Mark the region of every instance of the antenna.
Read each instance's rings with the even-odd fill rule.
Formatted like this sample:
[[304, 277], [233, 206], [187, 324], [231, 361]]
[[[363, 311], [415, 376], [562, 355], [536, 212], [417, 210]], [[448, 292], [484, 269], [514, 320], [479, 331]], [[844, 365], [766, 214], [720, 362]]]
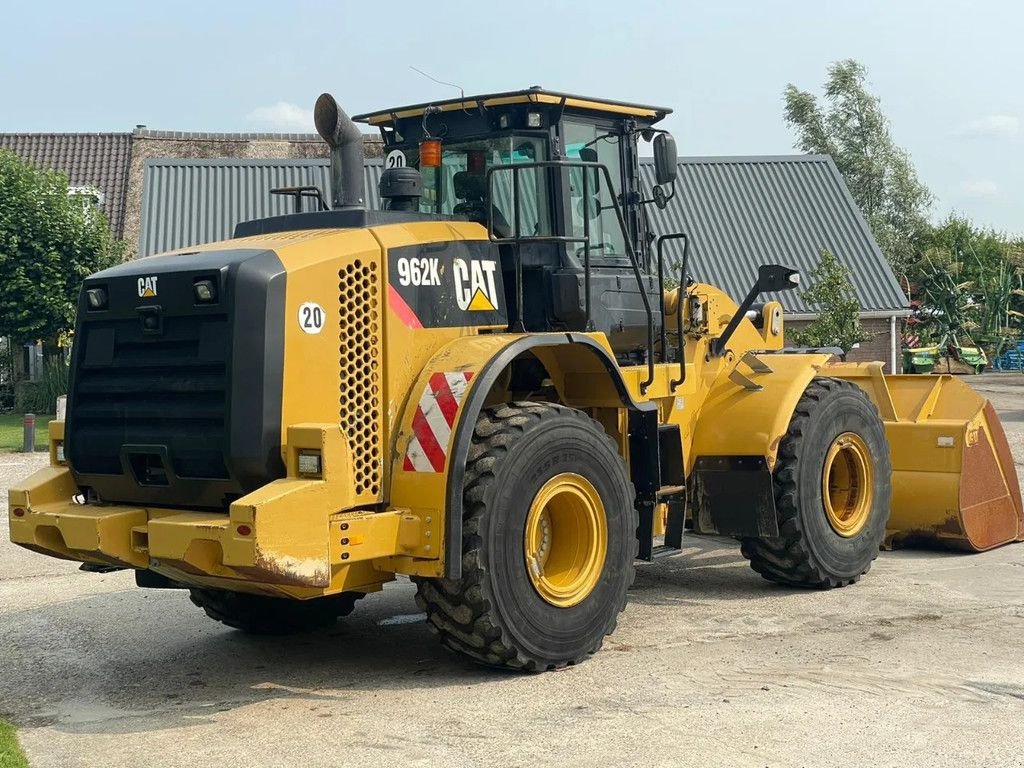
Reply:
[[460, 96], [464, 99], [465, 93], [463, 88], [454, 84], [440, 80], [420, 69], [414, 66], [410, 65], [410, 69], [438, 84], [454, 88], [460, 92]]

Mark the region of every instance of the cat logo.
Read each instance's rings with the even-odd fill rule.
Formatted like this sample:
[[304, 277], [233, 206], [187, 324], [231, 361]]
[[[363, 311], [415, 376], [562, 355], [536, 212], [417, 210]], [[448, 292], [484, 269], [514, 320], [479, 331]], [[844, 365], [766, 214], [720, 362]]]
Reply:
[[482, 311], [493, 312], [498, 310], [499, 302], [496, 289], [495, 274], [497, 267], [496, 261], [475, 259], [468, 261], [456, 257], [453, 263], [453, 272], [455, 283], [455, 294], [457, 303], [461, 311]]
[[157, 297], [157, 285], [158, 277], [156, 276], [138, 278], [138, 293], [139, 297], [146, 298]]

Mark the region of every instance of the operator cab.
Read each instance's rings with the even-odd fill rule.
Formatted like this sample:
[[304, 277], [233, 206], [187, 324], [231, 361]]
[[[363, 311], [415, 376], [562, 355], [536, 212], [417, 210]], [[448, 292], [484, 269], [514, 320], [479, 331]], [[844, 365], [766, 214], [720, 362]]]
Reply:
[[[639, 362], [649, 355], [649, 328], [662, 326], [660, 289], [651, 269], [650, 243], [653, 238], [643, 207], [651, 202], [662, 206], [674, 187], [676, 163], [674, 143], [667, 133], [654, 127], [671, 109], [580, 97], [534, 87], [527, 90], [461, 98], [360, 114], [352, 119], [378, 127], [384, 142], [385, 169], [416, 168], [422, 183], [418, 205], [420, 214], [469, 219], [483, 224], [499, 247], [512, 327], [519, 330], [605, 331], [618, 354]], [[665, 188], [643, 191], [639, 177], [638, 139], [655, 140], [657, 179]]]

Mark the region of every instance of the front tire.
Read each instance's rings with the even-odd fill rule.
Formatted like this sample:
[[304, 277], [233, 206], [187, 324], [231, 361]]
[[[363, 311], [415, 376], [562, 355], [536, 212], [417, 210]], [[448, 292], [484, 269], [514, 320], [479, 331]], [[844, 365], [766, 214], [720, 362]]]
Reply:
[[625, 463], [602, 427], [579, 411], [555, 404], [518, 402], [485, 409], [478, 420], [468, 456], [463, 497], [462, 577], [458, 580], [416, 579], [418, 602], [446, 647], [484, 664], [528, 671], [542, 671], [580, 662], [601, 648], [604, 637], [613, 631], [635, 574], [637, 513]]
[[190, 598], [193, 604], [203, 609], [208, 617], [233, 628], [249, 634], [262, 635], [285, 635], [332, 627], [342, 617], [351, 613], [357, 600], [363, 597], [365, 593], [349, 592], [305, 601], [212, 589], [190, 589]]
[[891, 467], [884, 427], [874, 405], [860, 388], [844, 379], [816, 378], [808, 385], [795, 410], [780, 448], [773, 479], [775, 501], [780, 537], [743, 539], [741, 550], [753, 569], [770, 581], [791, 586], [827, 589], [856, 583], [876, 559], [890, 513], [891, 497]]

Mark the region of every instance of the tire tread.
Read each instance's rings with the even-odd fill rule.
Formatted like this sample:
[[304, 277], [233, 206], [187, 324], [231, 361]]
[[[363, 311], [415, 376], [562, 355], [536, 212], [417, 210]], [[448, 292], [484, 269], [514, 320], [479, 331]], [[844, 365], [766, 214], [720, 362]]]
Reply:
[[[462, 578], [455, 580], [412, 577], [417, 588], [416, 603], [426, 613], [429, 625], [439, 635], [444, 646], [483, 664], [531, 672], [538, 672], [577, 664], [600, 649], [604, 638], [615, 629], [617, 615], [625, 608], [626, 594], [593, 646], [574, 658], [551, 662], [528, 652], [516, 644], [507, 628], [503, 626], [491, 599], [482, 556], [483, 540], [479, 532], [487, 509], [484, 501], [488, 487], [495, 482], [495, 473], [513, 443], [551, 419], [568, 415], [586, 424], [596, 439], [605, 441], [617, 455], [616, 445], [599, 425], [583, 412], [559, 404], [517, 401], [483, 409], [475, 427], [467, 458], [463, 497], [463, 527]], [[635, 564], [630, 557], [627, 580], [631, 586], [635, 575]], [[629, 484], [630, 498], [634, 496], [633, 486]], [[636, 510], [629, 507], [635, 523]]]
[[[877, 410], [856, 384], [840, 378], [820, 377], [812, 380], [797, 405], [778, 453], [778, 462], [773, 475], [775, 502], [780, 534], [778, 538], [743, 538], [740, 551], [754, 570], [767, 580], [788, 586], [823, 589], [843, 587], [855, 583], [871, 569], [870, 561], [861, 574], [845, 579], [835, 578], [825, 571], [806, 542], [799, 514], [797, 461], [808, 424], [815, 409], [825, 400], [838, 391], [857, 391], [877, 414]], [[874, 561], [885, 530], [882, 525], [877, 533]]]

